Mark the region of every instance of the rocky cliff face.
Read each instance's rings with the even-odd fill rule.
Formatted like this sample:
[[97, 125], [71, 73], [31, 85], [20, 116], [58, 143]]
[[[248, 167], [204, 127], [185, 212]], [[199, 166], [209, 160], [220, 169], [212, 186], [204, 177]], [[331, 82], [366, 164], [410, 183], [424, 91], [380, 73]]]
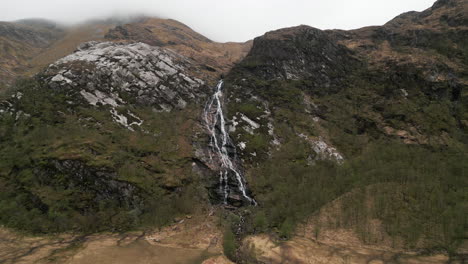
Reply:
[[339, 77], [344, 76], [352, 71], [359, 63], [358, 59], [353, 58], [353, 53], [348, 49], [332, 40], [326, 33], [320, 30], [306, 26], [300, 26], [298, 27], [288, 28], [266, 33], [265, 35], [254, 40], [254, 44], [248, 56], [242, 63], [253, 76], [267, 80], [293, 80], [306, 79], [313, 80], [317, 86], [337, 86], [341, 80]]
[[397, 66], [404, 67], [414, 67], [422, 70], [425, 78], [433, 82], [438, 81], [448, 81], [454, 79], [466, 85], [466, 62], [467, 53], [466, 49], [467, 23], [467, 16], [468, 8], [465, 1], [438, 1], [430, 8], [422, 12], [409, 12], [401, 15], [390, 21], [381, 27], [370, 27], [346, 32], [342, 31], [329, 31], [328, 33], [337, 38], [339, 43], [343, 44], [365, 58], [371, 66], [382, 69], [391, 69]]
[[70, 27], [63, 26], [46, 20], [32, 19], [0, 23], [0, 46], [3, 50], [0, 60], [1, 80], [0, 85], [6, 87], [11, 86], [18, 77], [29, 76], [36, 74], [55, 61], [73, 52], [79, 44], [90, 41], [118, 41], [141, 42], [149, 45], [170, 48], [179, 54], [194, 60], [200, 66], [199, 77], [214, 85], [220, 75], [230, 70], [234, 64], [243, 58], [248, 52], [251, 46], [251, 42], [241, 43], [220, 43], [214, 42], [194, 31], [187, 26], [177, 21], [147, 17], [137, 17], [125, 20], [116, 18], [104, 20], [95, 20]]
[[[28, 161], [15, 169], [17, 155], [7, 158], [9, 149], [3, 153], [2, 173], [6, 178], [5, 184], [22, 188], [22, 194], [41, 210], [35, 216], [43, 224], [34, 226], [34, 231], [61, 230], [70, 229], [79, 218], [88, 223], [92, 222], [93, 215], [106, 204], [107, 208], [97, 217], [101, 219], [97, 225], [87, 224], [78, 228], [98, 229], [108, 225], [115, 229], [142, 223], [146, 211], [163, 210], [155, 219], [163, 223], [181, 209], [173, 203], [186, 203], [186, 195], [195, 189], [201, 188], [193, 202], [210, 198], [214, 204], [223, 200], [218, 192], [217, 166], [212, 166], [206, 159], [209, 137], [200, 119], [202, 109], [212, 91], [209, 85], [241, 57], [248, 45], [214, 43], [182, 24], [173, 20], [137, 19], [131, 24], [115, 28], [108, 35], [114, 42], [87, 42], [82, 44], [72, 53], [51, 64], [32, 80], [19, 83], [20, 91], [11, 93], [0, 103], [0, 113], [2, 117], [2, 142], [6, 150], [17, 139], [28, 145], [34, 144], [34, 137], [39, 136], [43, 142], [35, 147], [38, 152], [25, 153], [26, 149], [19, 150]], [[77, 41], [100, 39], [108, 29], [119, 22], [94, 21], [74, 28], [66, 28], [61, 36], [46, 43], [30, 58], [24, 59], [21, 63], [30, 63], [31, 72], [68, 50]], [[218, 70], [207, 65], [206, 56], [223, 52], [225, 59]], [[142, 23], [150, 24], [157, 35], [148, 33], [144, 43], [131, 41], [144, 36], [137, 30]], [[37, 182], [31, 185], [12, 181], [16, 177], [20, 177], [27, 171]], [[24, 219], [34, 218], [27, 206], [20, 202], [18, 206]], [[39, 21], [22, 21], [18, 27], [28, 27], [35, 23], [48, 30], [52, 28]], [[21, 129], [31, 124], [27, 137], [20, 136], [11, 130]], [[154, 201], [156, 197], [161, 200], [170, 199], [163, 207], [173, 207], [168, 211], [160, 207], [163, 203]], [[138, 38], [116, 35], [128, 29]], [[67, 205], [56, 209], [53, 204], [59, 203], [58, 196]], [[53, 223], [66, 216], [71, 221], [65, 220], [59, 226]], [[14, 38], [16, 30], [4, 36], [8, 40]], [[233, 47], [235, 55], [231, 56], [225, 47]], [[197, 57], [191, 52], [194, 47], [200, 52]], [[64, 188], [72, 191], [66, 194], [61, 193]], [[7, 197], [14, 197], [14, 193], [6, 192]], [[24, 220], [19, 220], [18, 224], [25, 227]], [[16, 78], [17, 71], [9, 79]], [[91, 202], [102, 206], [90, 206]], [[126, 221], [127, 216], [135, 220]], [[54, 219], [53, 214], [61, 215]]]
[[[88, 42], [83, 44], [73, 53], [52, 64], [32, 81], [22, 82], [20, 92], [14, 93], [0, 104], [3, 149], [2, 156], [1, 173], [5, 178], [2, 183], [8, 190], [3, 192], [2, 201], [22, 194], [24, 202], [14, 202], [20, 213], [15, 225], [27, 229], [27, 219], [35, 219], [42, 224], [32, 225], [30, 231], [39, 232], [78, 229], [99, 230], [103, 228], [116, 230], [147, 221], [165, 223], [182, 210], [188, 212], [197, 206], [186, 206], [188, 201], [205, 201], [205, 187], [212, 179], [192, 177], [194, 156], [191, 144], [193, 135], [202, 130], [196, 120], [210, 90], [204, 82], [196, 77], [200, 71], [200, 66], [189, 59], [170, 50], [141, 43]], [[5, 214], [11, 216], [10, 207], [0, 206]], [[13, 179], [24, 177], [35, 180], [17, 182]], [[13, 147], [18, 139], [26, 149]], [[17, 133], [18, 129], [27, 129], [26, 134]], [[20, 156], [10, 153], [16, 148]], [[83, 221], [81, 226], [76, 227], [77, 221]], [[158, 215], [146, 218], [147, 213]], [[17, 192], [12, 191], [17, 187], [22, 190]], [[35, 149], [27, 154], [30, 147]], [[29, 209], [38, 208], [38, 212]], [[18, 161], [24, 158], [25, 163]]]
[[[43, 224], [34, 226], [34, 232], [71, 229], [78, 218], [87, 223], [77, 228], [98, 230], [102, 228], [119, 229], [137, 225], [147, 221], [158, 221], [163, 224], [182, 211], [189, 211], [200, 206], [205, 207], [207, 198], [216, 204], [223, 202], [218, 179], [219, 164], [214, 166], [207, 158], [209, 136], [201, 120], [202, 110], [213, 90], [207, 84], [211, 79], [202, 80], [206, 66], [164, 47], [151, 46], [145, 43], [119, 42], [94, 42], [80, 44], [75, 52], [53, 63], [32, 80], [18, 84], [22, 87], [0, 104], [2, 138], [5, 149], [9, 149], [17, 139], [28, 145], [39, 143], [35, 151], [27, 154], [20, 147], [19, 151], [27, 161], [15, 169], [19, 156], [13, 155], [7, 158], [9, 150], [3, 152], [2, 175], [6, 176], [5, 185], [23, 188], [21, 193], [39, 210], [35, 216]], [[27, 172], [34, 179], [34, 184], [13, 182], [15, 177], [20, 177]], [[21, 219], [33, 218], [28, 206], [20, 202]], [[243, 204], [239, 192], [232, 190], [230, 200]], [[31, 128], [24, 137], [14, 131], [27, 127]], [[5, 198], [21, 195], [7, 192]], [[99, 220], [95, 225], [91, 223], [96, 216]], [[54, 204], [63, 202], [63, 206], [57, 208]], [[22, 227], [25, 220], [19, 220], [18, 224]], [[157, 214], [155, 218], [147, 218], [150, 214]], [[71, 190], [63, 194], [63, 189]], [[57, 226], [54, 221], [62, 221]], [[238, 187], [234, 181], [233, 188]]]
[[[147, 45], [142, 43], [126, 44], [89, 42], [81, 45], [75, 53], [61, 59], [49, 67], [45, 72], [44, 81], [49, 84], [52, 89], [69, 90], [68, 95], [79, 94], [91, 105], [108, 105], [113, 107], [112, 112], [119, 106], [131, 103], [142, 106], [151, 106], [157, 111], [170, 111], [174, 109], [183, 109], [191, 101], [200, 103], [206, 95], [207, 90], [203, 81], [192, 75], [200, 70], [186, 58], [166, 49]], [[116, 120], [125, 120], [129, 117], [116, 116]]]

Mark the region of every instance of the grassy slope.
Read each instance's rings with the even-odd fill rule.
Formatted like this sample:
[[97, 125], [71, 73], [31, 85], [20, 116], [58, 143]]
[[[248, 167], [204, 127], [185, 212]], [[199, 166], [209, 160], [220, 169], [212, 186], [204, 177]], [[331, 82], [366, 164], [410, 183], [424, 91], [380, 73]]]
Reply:
[[102, 41], [106, 32], [116, 25], [103, 23], [102, 24], [98, 23], [92, 23], [82, 25], [69, 28], [64, 36], [50, 47], [44, 50], [31, 60], [31, 68], [27, 73], [28, 76], [32, 76], [51, 63], [75, 51], [79, 44], [90, 41]]
[[4, 85], [11, 85], [14, 79], [19, 76], [26, 73], [30, 66], [30, 60], [36, 56], [56, 40], [62, 35], [61, 29], [54, 26], [48, 26], [41, 23], [35, 23], [33, 21], [30, 23], [18, 23], [0, 22], [0, 30], [1, 34], [0, 39], [0, 73], [1, 83]]
[[[194, 117], [199, 113], [192, 108], [177, 112], [156, 114], [150, 109], [136, 109], [132, 110], [145, 120], [143, 127], [144, 131], [131, 132], [112, 121], [109, 113], [104, 107], [100, 109], [90, 108], [85, 105], [71, 108], [67, 105], [62, 94], [50, 91], [46, 94], [39, 84], [28, 81], [21, 83], [20, 91], [25, 95], [16, 107], [32, 116], [22, 116], [18, 119], [9, 115], [2, 115], [0, 122], [1, 145], [0, 162], [1, 197], [0, 202], [0, 220], [5, 226], [35, 232], [51, 232], [74, 230], [83, 232], [105, 230], [124, 230], [144, 225], [162, 225], [172, 220], [176, 215], [187, 213], [196, 209], [203, 199], [204, 190], [192, 173], [191, 144], [189, 140], [193, 131]], [[78, 174], [72, 170], [59, 170], [55, 164], [64, 161], [79, 162], [71, 164], [79, 164]], [[114, 185], [123, 186], [129, 191], [113, 188]]]
[[[36, 25], [33, 23], [29, 25], [23, 25], [19, 23], [11, 23], [1, 22], [13, 28], [17, 27], [21, 29], [27, 30], [28, 34], [24, 33], [26, 40], [19, 40], [10, 35], [1, 35], [0, 40], [0, 75], [1, 79], [0, 83], [6, 86], [11, 86], [17, 78], [32, 76], [36, 74], [45, 67], [59, 59], [73, 52], [81, 43], [89, 41], [102, 41], [108, 30], [116, 26], [116, 24], [100, 22], [87, 23], [71, 27], [55, 28], [43, 28], [40, 24]], [[40, 36], [45, 35], [50, 39], [42, 37], [46, 42], [38, 44], [34, 42], [35, 40], [34, 35]]]

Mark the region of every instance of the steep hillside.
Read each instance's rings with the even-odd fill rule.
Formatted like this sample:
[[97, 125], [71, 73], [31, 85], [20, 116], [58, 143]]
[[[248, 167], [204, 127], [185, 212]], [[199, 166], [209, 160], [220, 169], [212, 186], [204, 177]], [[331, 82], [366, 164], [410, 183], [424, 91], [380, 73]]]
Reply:
[[179, 53], [192, 59], [197, 63], [204, 65], [205, 69], [204, 74], [206, 79], [215, 80], [222, 74], [228, 71], [247, 54], [251, 46], [251, 41], [244, 43], [219, 43], [212, 41], [196, 32], [187, 26], [175, 20], [167, 19], [147, 18], [140, 22], [126, 24], [111, 30], [106, 34], [106, 38], [112, 40], [129, 40], [141, 42], [151, 45], [167, 47]]
[[0, 202], [1, 222], [6, 226], [35, 232], [119, 230], [125, 230], [139, 226], [168, 224], [176, 215], [187, 213], [205, 205], [206, 193], [202, 187], [211, 179], [199, 179], [192, 174], [194, 158], [192, 147], [192, 138], [198, 129], [199, 105], [206, 100], [208, 90], [203, 81], [192, 76], [191, 72], [197, 72], [197, 66], [184, 57], [164, 48], [153, 47], [142, 43], [127, 44], [90, 42], [81, 45], [76, 52], [57, 61], [33, 80], [23, 81], [11, 97], [0, 104], [0, 144], [2, 149], [0, 166], [1, 196]]
[[422, 12], [409, 12], [401, 15], [381, 27], [371, 27], [350, 31], [338, 31], [328, 32], [338, 39], [338, 42], [346, 46], [368, 60], [371, 66], [382, 69], [387, 69], [392, 66], [409, 67], [415, 67], [422, 70], [425, 78], [433, 80], [450, 80], [456, 76], [460, 82], [466, 85], [468, 73], [466, 69], [467, 59], [467, 42], [468, 30], [467, 26], [468, 8], [465, 0], [451, 0], [449, 1], [437, 1], [433, 7]]
[[[319, 213], [322, 207], [348, 192], [358, 193], [349, 196], [333, 217], [315, 224], [315, 239], [321, 237], [319, 233], [337, 229], [353, 230], [363, 242], [370, 244], [390, 244], [396, 248], [422, 248], [456, 250], [466, 237], [464, 212], [467, 208], [466, 177], [468, 120], [466, 33], [467, 1], [438, 1], [433, 7], [421, 13], [411, 13], [403, 15], [383, 26], [351, 31], [323, 31], [305, 26], [277, 30], [256, 38], [249, 54], [226, 77], [226, 100], [230, 131], [246, 170], [247, 180], [259, 205], [250, 219], [250, 233], [276, 229], [279, 237], [290, 237], [294, 235], [294, 226]], [[363, 191], [374, 184], [380, 187]]]
[[30, 60], [30, 68], [28, 69], [27, 76], [32, 76], [45, 68], [45, 67], [59, 59], [75, 51], [80, 44], [90, 41], [100, 41], [104, 40], [104, 36], [108, 31], [116, 26], [120, 22], [116, 21], [106, 22], [108, 21], [95, 21], [80, 25], [66, 28], [63, 36], [47, 48], [43, 50], [36, 56]]
[[75, 26], [70, 27], [43, 20], [21, 20], [14, 22], [1, 22], [0, 40], [0, 44], [3, 50], [0, 56], [0, 68], [1, 72], [0, 79], [0, 88], [10, 86], [20, 77], [30, 77], [36, 74], [55, 61], [73, 52], [77, 47], [81, 43], [94, 40], [103, 40], [106, 32], [120, 23], [119, 21], [95, 21]]
[[178, 21], [154, 18], [140, 17], [126, 19], [119, 19], [95, 20], [72, 26], [63, 26], [49, 21], [36, 19], [24, 20], [13, 22], [0, 22], [0, 44], [3, 51], [0, 58], [0, 88], [10, 86], [19, 77], [29, 77], [39, 72], [55, 61], [71, 53], [82, 43], [90, 41], [102, 41], [106, 39], [116, 41], [123, 41], [123, 40], [140, 42], [155, 46], [164, 46], [192, 59], [198, 64], [203, 65], [203, 69], [198, 73], [199, 77], [214, 83], [220, 75], [230, 70], [236, 62], [244, 58], [251, 46], [251, 42], [241, 43], [219, 43], [211, 41]]
[[44, 49], [63, 35], [63, 30], [61, 29], [51, 22], [39, 20], [24, 20], [16, 23], [0, 22], [0, 75], [1, 85], [9, 85], [17, 76], [22, 74], [28, 70], [28, 61], [39, 54]]
[[[208, 199], [216, 203], [220, 200], [217, 174], [221, 165], [214, 165], [205, 158], [214, 154], [208, 147], [209, 138], [200, 119], [202, 110], [211, 93], [208, 83], [212, 84], [221, 73], [194, 59], [169, 44], [151, 42], [150, 44], [125, 40], [79, 43], [86, 40], [102, 40], [102, 36], [119, 21], [96, 21], [63, 30], [61, 36], [52, 43], [44, 44], [40, 52], [23, 60], [31, 74], [40, 71], [34, 78], [21, 81], [6, 94], [0, 104], [2, 159], [0, 163], [2, 184], [2, 221], [6, 226], [35, 232], [117, 230], [122, 230], [148, 225], [160, 225], [168, 223], [174, 217], [208, 205]], [[175, 34], [172, 28], [157, 32], [159, 38], [181, 43], [186, 47], [193, 46], [207, 54], [212, 53], [207, 45], [224, 46], [212, 42], [177, 21], [150, 19], [158, 27], [171, 23], [184, 30], [184, 34]], [[130, 24], [110, 30], [110, 34], [122, 28], [141, 25], [147, 19], [137, 20]], [[233, 192], [230, 201], [242, 202], [237, 192]], [[229, 64], [223, 64], [223, 71], [232, 66], [231, 56], [227, 53]], [[233, 44], [234, 50], [243, 49], [241, 44]], [[149, 34], [148, 38], [153, 40], [156, 35]], [[240, 51], [235, 56], [242, 56]]]

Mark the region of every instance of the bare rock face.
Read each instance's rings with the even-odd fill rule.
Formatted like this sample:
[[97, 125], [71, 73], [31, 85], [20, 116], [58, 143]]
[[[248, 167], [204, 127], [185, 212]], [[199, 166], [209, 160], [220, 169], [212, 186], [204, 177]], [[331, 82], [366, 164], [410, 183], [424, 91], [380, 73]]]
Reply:
[[71, 86], [79, 89], [84, 98], [91, 104], [95, 105], [99, 102], [112, 105], [125, 102], [121, 97], [124, 93], [128, 95], [138, 104], [155, 106], [161, 110], [169, 111], [175, 108], [184, 108], [188, 101], [195, 99], [202, 93], [204, 81], [188, 75], [192, 67], [187, 59], [171, 51], [141, 43], [127, 44], [122, 44], [107, 42], [100, 43], [96, 42], [89, 42], [80, 46], [76, 52], [56, 62], [46, 71], [47, 79], [51, 87], [63, 89], [64, 86]]
[[117, 107], [129, 104], [152, 107], [157, 111], [168, 111], [185, 108], [189, 102], [203, 102], [205, 95], [205, 82], [193, 76], [198, 69], [186, 58], [166, 49], [147, 45], [142, 43], [129, 44], [106, 42], [89, 42], [81, 45], [76, 52], [63, 58], [51, 65], [45, 72], [45, 81], [52, 89], [65, 90], [72, 103], [86, 103], [94, 106], [101, 105], [110, 105], [110, 111], [115, 121], [132, 130], [135, 125], [139, 126], [144, 122], [137, 116], [129, 111], [122, 113], [117, 112]]
[[264, 35], [255, 39], [253, 46], [248, 55], [240, 65], [256, 76], [268, 80], [295, 80], [306, 79], [310, 80], [315, 89], [326, 86], [327, 90], [337, 89], [341, 84], [342, 77], [360, 66], [360, 62], [353, 57], [353, 53], [345, 47], [336, 43], [323, 31], [307, 26], [299, 26], [297, 27], [287, 28], [269, 32]]

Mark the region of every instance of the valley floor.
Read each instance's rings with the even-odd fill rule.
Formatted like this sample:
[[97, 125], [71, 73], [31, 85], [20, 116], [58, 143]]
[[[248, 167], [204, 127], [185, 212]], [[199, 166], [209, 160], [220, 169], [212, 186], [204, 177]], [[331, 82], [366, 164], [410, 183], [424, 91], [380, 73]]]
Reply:
[[[213, 210], [204, 215], [192, 216], [176, 219], [172, 225], [158, 230], [149, 230], [142, 232], [132, 232], [120, 234], [113, 234], [107, 233], [84, 236], [67, 235], [36, 237], [24, 236], [5, 229], [0, 229], [0, 263], [4, 264], [21, 263], [52, 263], [85, 264], [91, 263], [140, 264], [152, 263], [157, 264], [168, 264], [172, 263], [189, 264], [195, 263], [210, 264], [233, 264], [223, 255], [222, 240], [222, 230], [217, 214]], [[279, 242], [266, 235], [251, 236], [244, 239], [240, 255], [249, 263], [256, 260], [260, 263], [282, 263], [333, 264], [337, 263], [358, 264], [435, 264], [449, 263], [449, 256], [443, 255], [419, 256], [413, 253], [408, 253], [393, 251], [387, 248], [367, 247], [359, 243], [346, 245], [329, 241], [315, 241], [298, 234], [290, 240]]]
[[183, 219], [179, 219], [172, 225], [160, 230], [152, 230], [141, 232], [133, 232], [121, 234], [113, 234], [107, 233], [84, 236], [61, 235], [56, 237], [36, 237], [22, 236], [5, 229], [0, 229], [0, 263], [4, 264], [17, 263], [61, 263], [74, 264], [97, 263], [105, 264], [110, 263], [120, 264], [129, 263], [135, 264], [140, 263], [151, 263], [158, 264], [177, 263], [184, 264], [201, 263], [210, 258], [219, 261], [222, 254], [222, 233], [217, 226], [216, 217], [212, 214], [207, 216], [188, 216]]
[[273, 263], [336, 264], [433, 264], [449, 263], [449, 257], [445, 255], [441, 254], [426, 256], [421, 256], [414, 253], [406, 253], [394, 251], [389, 251], [372, 247], [366, 247], [359, 245], [339, 245], [322, 243], [302, 237], [298, 236], [284, 243], [276, 244], [272, 239], [267, 236], [256, 236], [247, 238], [247, 245], [254, 246], [255, 250], [253, 250], [257, 260], [261, 261], [261, 263]]

